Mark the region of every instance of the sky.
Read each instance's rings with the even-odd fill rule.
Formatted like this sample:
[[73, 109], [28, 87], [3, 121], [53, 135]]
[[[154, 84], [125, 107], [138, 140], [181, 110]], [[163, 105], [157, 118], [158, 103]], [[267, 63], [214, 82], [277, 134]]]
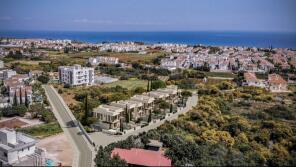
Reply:
[[285, 32], [296, 32], [296, 0], [0, 0], [0, 31], [21, 30], [39, 30], [62, 31], [160, 31], [244, 31]]

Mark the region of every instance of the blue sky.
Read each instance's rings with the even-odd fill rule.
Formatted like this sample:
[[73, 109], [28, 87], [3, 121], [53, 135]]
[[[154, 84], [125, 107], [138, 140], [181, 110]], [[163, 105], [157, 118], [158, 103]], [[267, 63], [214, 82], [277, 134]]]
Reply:
[[0, 30], [43, 30], [78, 31], [272, 31], [287, 32], [296, 31], [296, 0], [1, 0], [0, 5]]

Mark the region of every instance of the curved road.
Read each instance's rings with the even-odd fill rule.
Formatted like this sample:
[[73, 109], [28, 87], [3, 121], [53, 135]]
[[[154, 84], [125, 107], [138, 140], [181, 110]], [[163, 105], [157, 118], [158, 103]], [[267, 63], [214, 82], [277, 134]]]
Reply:
[[67, 106], [63, 101], [59, 95], [52, 86], [46, 85], [43, 86], [43, 87], [45, 91], [52, 108], [54, 114], [62, 128], [65, 133], [71, 142], [71, 143], [76, 151], [76, 156], [78, 156], [79, 157], [74, 157], [73, 166], [84, 167], [89, 167], [93, 165], [92, 151], [86, 139], [82, 134], [81, 130], [77, 126], [73, 126], [73, 121], [75, 122], [76, 120]]

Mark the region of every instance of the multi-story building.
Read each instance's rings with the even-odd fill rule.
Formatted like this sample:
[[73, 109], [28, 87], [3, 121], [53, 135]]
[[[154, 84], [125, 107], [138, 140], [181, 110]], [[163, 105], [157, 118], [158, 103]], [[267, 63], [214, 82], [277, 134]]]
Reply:
[[16, 103], [17, 104], [23, 103], [23, 105], [26, 101], [27, 99], [27, 103], [30, 104], [32, 101], [32, 87], [28, 85], [26, 85], [24, 81], [28, 80], [30, 78], [28, 75], [24, 74], [16, 74], [8, 79], [4, 80], [4, 85], [7, 89], [9, 96], [9, 103], [12, 104]]
[[115, 129], [119, 128], [120, 124], [120, 119], [122, 115], [123, 110], [124, 112], [123, 108], [114, 106], [106, 105], [100, 105], [99, 107], [94, 109], [93, 114], [94, 112], [94, 117], [98, 118], [101, 122], [101, 126], [106, 129]]
[[31, 157], [34, 156], [36, 157], [35, 161], [39, 160], [40, 163], [36, 164], [37, 163], [29, 164], [36, 166], [41, 165], [41, 166], [45, 164], [44, 161], [44, 151], [36, 147], [37, 140], [32, 137], [19, 132], [17, 132], [11, 129], [3, 128], [1, 129], [0, 130], [0, 161], [5, 165], [17, 164], [23, 160], [27, 160]]
[[90, 85], [94, 84], [94, 68], [85, 67], [81, 67], [81, 65], [75, 65], [73, 66], [61, 66], [58, 68], [59, 74], [59, 82], [61, 83], [68, 84], [72, 86], [86, 85]]
[[139, 117], [144, 116], [145, 112], [144, 114], [143, 108], [144, 106], [142, 102], [130, 100], [122, 100], [117, 102], [113, 102], [109, 105], [122, 108], [125, 112], [126, 109], [128, 113], [130, 113], [131, 118], [129, 119], [133, 120], [137, 120]]

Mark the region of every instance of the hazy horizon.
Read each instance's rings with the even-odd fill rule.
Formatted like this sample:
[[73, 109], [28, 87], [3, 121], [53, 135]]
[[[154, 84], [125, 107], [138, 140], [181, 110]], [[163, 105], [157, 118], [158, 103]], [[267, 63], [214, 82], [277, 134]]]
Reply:
[[188, 0], [184, 1], [180, 0], [127, 0], [123, 1], [109, 0], [91, 0], [87, 1], [75, 0], [70, 1], [64, 0], [28, 0], [24, 1], [14, 0], [2, 0], [0, 8], [0, 31], [69, 31], [92, 32], [172, 32], [217, 31], [258, 32], [296, 32], [296, 10], [293, 9], [296, 5], [296, 0], [247, 0], [221, 0], [217, 1], [213, 0]]

